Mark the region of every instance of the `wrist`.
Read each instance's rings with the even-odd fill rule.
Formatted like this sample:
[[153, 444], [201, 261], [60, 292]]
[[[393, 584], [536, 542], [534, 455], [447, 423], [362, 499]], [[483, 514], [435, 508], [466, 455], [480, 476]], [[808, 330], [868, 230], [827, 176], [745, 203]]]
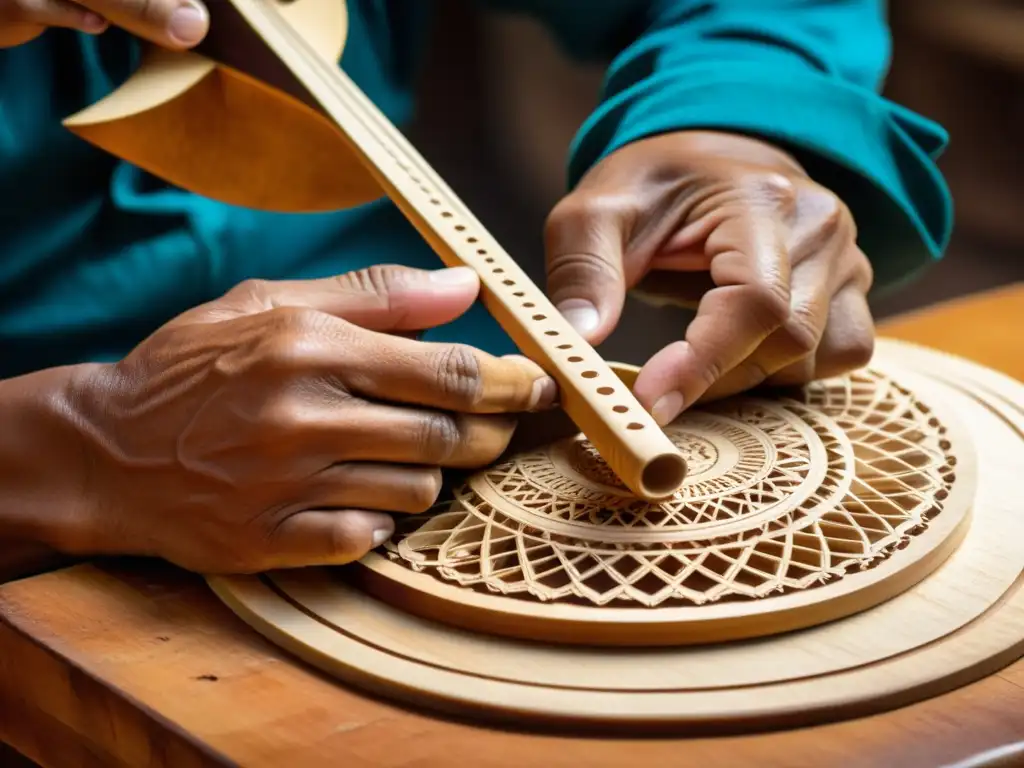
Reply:
[[806, 171], [793, 155], [782, 148], [766, 140], [745, 134], [707, 130], [686, 130], [671, 134], [680, 142], [680, 146], [685, 152], [707, 156], [732, 159], [747, 163], [774, 168], [783, 172], [807, 176]]
[[0, 534], [5, 538], [36, 542], [65, 553], [85, 553], [93, 548], [96, 499], [93, 472], [94, 461], [88, 438], [89, 428], [80, 408], [83, 396], [105, 366], [86, 364], [44, 370], [0, 382]]

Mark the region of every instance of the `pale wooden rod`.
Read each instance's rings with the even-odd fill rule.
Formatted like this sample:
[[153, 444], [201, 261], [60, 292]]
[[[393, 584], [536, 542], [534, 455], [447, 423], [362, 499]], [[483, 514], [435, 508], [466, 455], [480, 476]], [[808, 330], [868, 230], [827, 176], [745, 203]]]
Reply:
[[483, 303], [524, 354], [537, 362], [559, 382], [561, 405], [624, 484], [640, 498], [655, 501], [675, 493], [686, 476], [686, 460], [632, 393], [591, 346], [569, 324], [534, 283], [393, 124], [337, 65], [318, 56], [274, 9], [257, 0], [231, 0], [239, 12], [340, 129], [348, 143], [386, 193], [448, 266], [470, 266], [481, 278]]

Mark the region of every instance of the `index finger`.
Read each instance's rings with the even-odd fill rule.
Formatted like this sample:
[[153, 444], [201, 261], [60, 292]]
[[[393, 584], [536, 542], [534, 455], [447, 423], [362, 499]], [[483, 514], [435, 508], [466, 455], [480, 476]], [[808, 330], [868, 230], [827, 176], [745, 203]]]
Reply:
[[789, 315], [789, 260], [780, 228], [768, 212], [755, 211], [726, 219], [709, 237], [705, 247], [711, 256], [710, 271], [714, 286], [700, 301], [696, 316], [688, 327], [683, 341], [675, 342], [656, 353], [641, 370], [634, 387], [635, 395], [661, 425], [667, 424], [723, 376], [750, 356], [766, 338], [783, 324]]
[[374, 400], [404, 403], [448, 411], [468, 413], [520, 413], [547, 409], [554, 405], [557, 395], [557, 383], [540, 366], [524, 357], [496, 357], [469, 345], [422, 341], [359, 329], [355, 343], [347, 345], [335, 375], [352, 392]]

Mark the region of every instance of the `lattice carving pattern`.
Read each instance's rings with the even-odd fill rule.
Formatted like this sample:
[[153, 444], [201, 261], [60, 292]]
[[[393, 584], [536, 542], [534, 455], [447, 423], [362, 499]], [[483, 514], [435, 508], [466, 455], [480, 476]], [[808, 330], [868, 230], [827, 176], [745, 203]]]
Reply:
[[524, 599], [622, 607], [652, 607], [753, 599], [818, 586], [857, 569], [871, 568], [911, 541], [942, 508], [954, 480], [955, 459], [944, 428], [925, 404], [883, 374], [868, 370], [804, 387], [801, 397], [764, 400], [743, 396], [684, 414], [666, 430], [671, 440], [685, 452], [691, 471], [682, 488], [668, 501], [653, 505], [632, 497], [582, 435], [561, 441], [538, 451], [513, 458], [476, 475], [455, 490], [454, 498], [425, 514], [403, 519], [386, 552], [390, 560], [448, 583]]

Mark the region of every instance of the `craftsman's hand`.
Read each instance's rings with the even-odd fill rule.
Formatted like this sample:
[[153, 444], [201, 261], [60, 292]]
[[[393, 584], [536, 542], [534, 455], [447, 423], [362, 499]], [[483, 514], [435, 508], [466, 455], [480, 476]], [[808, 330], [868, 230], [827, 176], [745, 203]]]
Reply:
[[493, 462], [507, 447], [519, 413], [552, 407], [557, 395], [555, 381], [524, 357], [495, 358], [468, 346], [417, 341], [404, 334], [451, 322], [471, 306], [479, 291], [478, 277], [467, 268], [429, 272], [399, 267], [377, 267], [327, 280], [243, 283], [220, 299], [185, 313], [161, 328], [117, 364], [96, 367], [76, 385], [75, 410], [87, 468], [82, 496], [90, 501], [76, 519], [67, 521], [58, 548], [85, 553], [121, 553], [159, 556], [190, 569], [208, 572], [247, 572], [272, 568], [342, 563], [357, 559], [393, 534], [392, 513], [419, 513], [430, 507], [440, 491], [440, 468], [476, 468]]
[[849, 210], [835, 195], [812, 181], [792, 157], [761, 141], [725, 134], [693, 131], [667, 134], [628, 145], [598, 163], [550, 215], [547, 230], [548, 289], [553, 302], [593, 345], [602, 342], [618, 324], [627, 290], [638, 287], [682, 303], [697, 303], [697, 315], [681, 339], [658, 352], [643, 366], [634, 388], [639, 400], [662, 425], [697, 401], [738, 393], [760, 384], [794, 385], [847, 372], [868, 362], [873, 351], [874, 328], [866, 297], [872, 281], [872, 269], [857, 245], [855, 227]]
[[112, 25], [120, 27], [140, 37], [167, 48], [181, 50], [195, 46], [205, 37], [209, 24], [208, 14], [204, 5], [198, 0], [0, 0], [0, 48], [14, 47], [40, 36], [48, 27], [69, 28], [92, 34], [102, 33]]

